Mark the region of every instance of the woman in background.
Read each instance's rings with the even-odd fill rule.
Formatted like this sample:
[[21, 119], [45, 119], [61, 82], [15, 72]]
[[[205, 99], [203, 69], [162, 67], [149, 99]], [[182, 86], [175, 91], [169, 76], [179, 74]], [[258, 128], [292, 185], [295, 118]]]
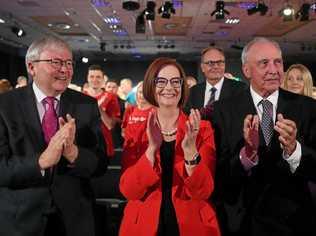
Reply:
[[192, 109], [188, 117], [181, 111], [188, 95], [188, 89], [183, 69], [174, 59], [166, 58], [157, 58], [149, 67], [145, 75], [143, 90], [145, 99], [156, 108], [150, 113], [147, 122], [134, 131], [134, 135], [140, 138], [124, 147], [122, 159], [122, 174], [120, 180], [120, 189], [122, 193], [128, 200], [120, 228], [120, 235], [155, 236], [155, 235], [164, 236], [173, 235], [190, 236], [195, 235], [204, 236], [216, 236], [220, 235], [219, 229], [215, 213], [208, 200], [214, 188], [213, 182], [215, 163], [215, 147], [212, 127], [208, 121], [201, 121], [199, 111]]
[[128, 136], [133, 138], [133, 132], [136, 130], [145, 122], [146, 123], [149, 113], [152, 109], [152, 105], [145, 100], [143, 96], [143, 82], [139, 82], [136, 88], [136, 105], [134, 106], [128, 106], [125, 110], [121, 127], [122, 129], [122, 137], [126, 136], [125, 135], [125, 131], [130, 132], [132, 132], [132, 134]]
[[307, 96], [312, 97], [313, 87], [313, 81], [312, 76], [308, 68], [301, 64], [292, 64], [288, 69], [285, 74], [285, 78], [283, 84], [283, 88], [291, 92]]

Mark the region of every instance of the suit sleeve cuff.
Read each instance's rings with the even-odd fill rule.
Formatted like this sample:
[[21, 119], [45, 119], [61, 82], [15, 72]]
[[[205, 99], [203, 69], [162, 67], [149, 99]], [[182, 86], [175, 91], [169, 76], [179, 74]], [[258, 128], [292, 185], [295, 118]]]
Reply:
[[255, 166], [258, 164], [258, 157], [257, 153], [253, 153], [252, 156], [248, 157], [246, 154], [245, 147], [243, 147], [240, 152], [240, 155], [239, 155], [241, 163], [245, 171], [249, 171]]
[[297, 143], [295, 151], [290, 155], [286, 154], [283, 150], [283, 157], [288, 163], [290, 167], [291, 172], [294, 173], [299, 165], [301, 160], [302, 152], [301, 144], [297, 141], [295, 142]]

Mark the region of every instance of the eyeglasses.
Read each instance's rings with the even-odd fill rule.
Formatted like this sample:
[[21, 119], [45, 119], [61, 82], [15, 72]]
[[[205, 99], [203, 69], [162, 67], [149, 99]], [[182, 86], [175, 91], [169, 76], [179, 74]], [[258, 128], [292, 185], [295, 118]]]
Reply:
[[47, 59], [43, 60], [35, 60], [31, 62], [47, 62], [51, 64], [56, 70], [60, 70], [64, 64], [67, 69], [73, 69], [74, 65], [75, 65], [73, 61], [71, 60], [52, 59]]
[[170, 84], [173, 88], [180, 88], [183, 82], [183, 78], [176, 77], [172, 78], [169, 80], [163, 77], [158, 77], [156, 78], [155, 79], [155, 84], [157, 88], [165, 88], [169, 82]]
[[225, 62], [224, 60], [220, 60], [214, 61], [211, 60], [203, 62], [203, 64], [208, 65], [210, 67], [212, 67], [216, 65], [218, 66], [222, 66], [226, 63]]

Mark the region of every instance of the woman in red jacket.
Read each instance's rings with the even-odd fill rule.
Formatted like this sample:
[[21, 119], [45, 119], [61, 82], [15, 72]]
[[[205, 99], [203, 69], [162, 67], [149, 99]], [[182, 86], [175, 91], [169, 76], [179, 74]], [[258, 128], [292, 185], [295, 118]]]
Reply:
[[198, 110], [192, 110], [188, 118], [181, 110], [187, 97], [188, 93], [184, 70], [174, 59], [164, 58], [157, 58], [149, 67], [145, 75], [143, 90], [144, 96], [147, 101], [157, 108], [151, 112], [146, 123], [135, 131], [135, 136], [140, 137], [126, 144], [123, 151], [122, 164], [122, 175], [120, 181], [120, 190], [128, 200], [120, 230], [120, 235], [143, 236], [164, 236], [173, 235], [190, 236], [195, 235], [204, 236], [220, 236], [216, 215], [208, 200], [213, 190], [214, 185], [213, 181], [215, 164], [215, 148], [212, 128], [208, 121], [201, 121]]

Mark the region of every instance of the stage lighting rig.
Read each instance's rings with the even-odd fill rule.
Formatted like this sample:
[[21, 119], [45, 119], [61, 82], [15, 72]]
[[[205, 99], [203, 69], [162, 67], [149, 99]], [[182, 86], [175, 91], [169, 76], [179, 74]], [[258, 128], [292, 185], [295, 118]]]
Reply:
[[298, 12], [297, 12], [295, 17], [297, 18], [295, 19], [300, 19], [300, 21], [308, 21], [309, 19], [309, 11], [311, 7], [311, 4], [307, 3], [303, 3], [301, 7]]
[[263, 0], [260, 0], [258, 1], [256, 6], [247, 10], [248, 14], [249, 15], [256, 14], [254, 13], [260, 12], [260, 15], [264, 16], [267, 12], [269, 8], [268, 8], [267, 4], [266, 6]]
[[20, 38], [25, 36], [26, 35], [25, 31], [21, 28], [16, 26], [12, 26], [14, 27], [11, 27], [11, 30], [16, 36]]
[[231, 13], [225, 9], [224, 10], [225, 6], [225, 2], [223, 1], [216, 1], [216, 8], [211, 14], [211, 16], [214, 16], [215, 14], [215, 18], [218, 20], [219, 19], [223, 19], [225, 18], [225, 14], [229, 15]]
[[142, 12], [141, 14], [137, 16], [136, 21], [136, 33], [145, 33], [146, 29], [145, 21], [144, 16], [144, 15]]
[[100, 45], [100, 50], [103, 52], [107, 51], [106, 50], [106, 43], [105, 42], [101, 42]]
[[283, 21], [292, 21], [293, 19], [295, 10], [294, 9], [289, 3], [286, 3], [285, 7], [280, 11], [280, 15], [283, 16]]
[[147, 1], [146, 10], [145, 8], [144, 13], [146, 20], [150, 20], [154, 21], [155, 19], [155, 11], [156, 3], [153, 1]]
[[176, 12], [172, 2], [170, 1], [165, 1], [165, 3], [158, 9], [158, 13], [161, 14], [161, 17], [167, 19], [169, 19], [171, 16], [171, 14], [175, 14]]
[[134, 11], [138, 9], [139, 9], [140, 6], [139, 1], [140, 0], [123, 0], [122, 7], [124, 9], [130, 11]]

